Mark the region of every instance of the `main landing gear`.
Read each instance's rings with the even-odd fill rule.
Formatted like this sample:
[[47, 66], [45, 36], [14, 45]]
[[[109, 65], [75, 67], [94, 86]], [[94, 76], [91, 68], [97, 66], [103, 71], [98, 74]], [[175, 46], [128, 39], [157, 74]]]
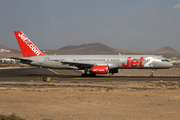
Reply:
[[83, 74], [81, 74], [81, 77], [95, 77], [97, 75], [93, 73], [89, 74], [88, 73], [88, 69], [85, 69]]
[[154, 73], [156, 70], [157, 69], [152, 69], [152, 72], [150, 76], [152, 79], [154, 77]]
[[96, 74], [92, 74], [94, 73], [90, 74], [81, 74], [81, 77], [96, 77]]

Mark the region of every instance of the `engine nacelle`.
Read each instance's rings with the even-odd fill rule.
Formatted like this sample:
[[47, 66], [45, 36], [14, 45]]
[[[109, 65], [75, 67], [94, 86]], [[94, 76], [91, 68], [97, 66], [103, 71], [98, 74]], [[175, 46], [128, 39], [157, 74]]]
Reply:
[[111, 69], [110, 68], [109, 73], [118, 73], [120, 71], [117, 69]]
[[104, 65], [105, 66], [94, 66], [92, 67], [92, 71], [90, 72], [97, 74], [105, 74], [109, 73], [109, 71], [108, 66]]

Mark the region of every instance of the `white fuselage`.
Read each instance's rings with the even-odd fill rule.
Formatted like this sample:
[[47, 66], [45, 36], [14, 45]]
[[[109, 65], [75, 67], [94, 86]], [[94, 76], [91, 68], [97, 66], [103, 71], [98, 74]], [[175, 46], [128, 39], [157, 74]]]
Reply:
[[[29, 60], [31, 60], [33, 61], [29, 63], [25, 63], [28, 64], [43, 67], [48, 68], [67, 69], [80, 69], [91, 68], [91, 66], [103, 65], [107, 65], [109, 68], [110, 69], [160, 69], [169, 68], [173, 66], [170, 62], [166, 60], [166, 58], [160, 56], [152, 55], [46, 55], [44, 56], [28, 57]], [[87, 67], [86, 65], [87, 63]]]

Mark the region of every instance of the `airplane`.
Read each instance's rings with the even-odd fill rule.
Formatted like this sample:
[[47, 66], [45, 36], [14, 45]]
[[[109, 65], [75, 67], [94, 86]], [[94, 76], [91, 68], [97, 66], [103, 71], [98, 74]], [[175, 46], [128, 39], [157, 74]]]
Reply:
[[96, 76], [96, 74], [111, 74], [118, 73], [120, 68], [121, 69], [151, 69], [152, 71], [150, 77], [154, 77], [154, 71], [157, 69], [165, 69], [170, 68], [174, 65], [165, 58], [161, 56], [153, 55], [120, 55], [122, 54], [116, 55], [47, 55], [42, 53], [31, 41], [22, 31], [14, 31], [16, 38], [22, 53], [23, 57], [19, 58], [12, 58], [15, 59], [20, 60], [20, 62], [34, 66], [38, 66], [41, 68], [65, 69], [84, 70], [84, 72], [81, 76], [85, 77], [88, 76]]

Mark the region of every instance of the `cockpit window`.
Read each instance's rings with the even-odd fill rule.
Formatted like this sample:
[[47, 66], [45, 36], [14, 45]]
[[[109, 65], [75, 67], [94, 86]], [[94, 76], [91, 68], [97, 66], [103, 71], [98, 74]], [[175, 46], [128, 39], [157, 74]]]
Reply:
[[163, 59], [162, 62], [170, 62], [166, 59]]

